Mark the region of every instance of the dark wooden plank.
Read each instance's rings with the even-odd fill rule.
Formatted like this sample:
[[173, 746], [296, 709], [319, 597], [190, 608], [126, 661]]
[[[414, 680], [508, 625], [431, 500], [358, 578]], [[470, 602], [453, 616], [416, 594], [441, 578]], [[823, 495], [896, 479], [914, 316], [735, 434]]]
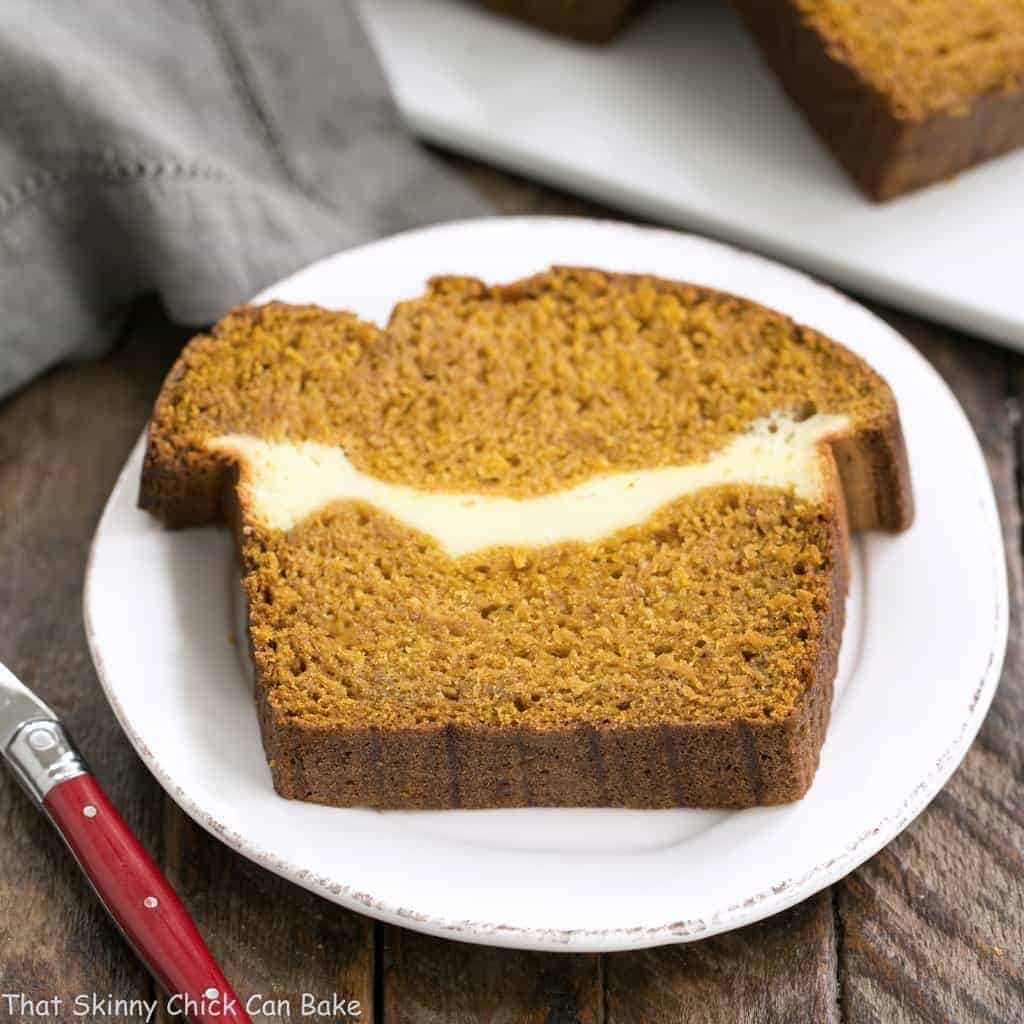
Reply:
[[460, 155], [436, 149], [437, 156], [454, 172], [466, 178], [481, 195], [494, 205], [496, 213], [511, 215], [554, 215], [588, 217], [599, 219], [629, 219], [635, 222], [636, 218], [627, 218], [591, 201], [556, 189], [543, 186], [514, 174], [505, 172]]
[[994, 706], [963, 765], [929, 808], [902, 836], [838, 886], [843, 1004], [848, 1024], [872, 1022], [1021, 1021], [1024, 1011], [1024, 813], [1020, 785], [1024, 755], [1024, 663], [1022, 659], [1020, 513], [1018, 478], [1020, 470], [1020, 400], [1024, 363], [1020, 357], [902, 316], [888, 317], [933, 362], [956, 393], [981, 439], [999, 503], [1007, 552], [1011, 595], [1011, 637], [1006, 665]]
[[601, 958], [587, 955], [531, 953], [452, 942], [396, 928], [387, 928], [383, 948], [382, 983], [384, 1024], [522, 1024], [602, 1024]]
[[[86, 647], [81, 618], [81, 589], [90, 538], [112, 484], [144, 421], [156, 387], [180, 339], [166, 334], [144, 344], [123, 347], [104, 363], [67, 367], [51, 374], [0, 407], [0, 658], [59, 711], [120, 811], [150, 850], [159, 855], [161, 791], [130, 749], [98, 687]], [[5, 772], [0, 776], [0, 961], [3, 967], [3, 993], [27, 992], [39, 998], [97, 992], [129, 998], [152, 998], [153, 985], [106, 917], [61, 842]], [[19, 1016], [0, 1004], [0, 1018], [18, 1020]], [[73, 1019], [67, 1005], [62, 1014], [39, 1019]]]
[[[244, 859], [205, 832], [168, 800], [165, 809], [165, 872], [189, 908], [240, 998], [250, 1004], [254, 1021], [345, 1021], [337, 1012], [316, 1012], [324, 1000], [329, 1007], [344, 1003], [350, 1020], [374, 1021], [375, 922], [329, 902]], [[181, 1018], [162, 1014], [161, 1024], [180, 1024]]]
[[677, 1024], [716, 1024], [739, 1021], [749, 1024], [770, 1024], [802, 1021], [826, 1024], [839, 1021], [834, 916], [830, 893], [826, 891], [783, 913], [746, 928], [688, 944], [606, 956], [606, 1024]]

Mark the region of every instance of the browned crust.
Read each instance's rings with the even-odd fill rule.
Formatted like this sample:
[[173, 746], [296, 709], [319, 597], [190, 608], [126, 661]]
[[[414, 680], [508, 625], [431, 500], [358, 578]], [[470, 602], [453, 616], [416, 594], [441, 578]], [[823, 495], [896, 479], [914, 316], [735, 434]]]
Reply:
[[884, 200], [942, 180], [1024, 144], [1024, 79], [1016, 90], [980, 93], [965, 113], [940, 112], [918, 119], [898, 117], [890, 98], [869, 83], [855, 66], [841, 58], [837, 48], [809, 25], [791, 0], [731, 0], [760, 48], [764, 59], [819, 136], [862, 189], [873, 199]]
[[[171, 368], [158, 395], [147, 431], [147, 442], [141, 478], [138, 507], [156, 516], [168, 527], [179, 528], [204, 525], [222, 520], [224, 492], [231, 468], [231, 460], [208, 449], [176, 439], [169, 425], [167, 411], [170, 404], [172, 388], [187, 372], [190, 359], [198, 352], [215, 349], [218, 344], [218, 326], [214, 327], [211, 336], [199, 335], [186, 345]], [[258, 319], [260, 307], [236, 307], [229, 315], [246, 317], [254, 321]]]
[[894, 399], [891, 408], [875, 423], [853, 434], [842, 435], [833, 439], [831, 445], [844, 496], [850, 528], [855, 531], [881, 529], [896, 532], [909, 528], [913, 520], [914, 510], [908, 458], [898, 411]]
[[483, 5], [497, 13], [520, 20], [547, 31], [589, 43], [606, 43], [616, 36], [633, 10], [640, 5], [641, 0], [560, 0], [482, 0]]
[[[856, 433], [834, 437], [823, 450], [831, 476], [832, 571], [830, 596], [822, 631], [808, 658], [806, 685], [794, 711], [784, 719], [653, 726], [581, 725], [564, 729], [434, 726], [415, 729], [317, 728], [288, 717], [273, 706], [258, 652], [254, 653], [257, 713], [274, 786], [282, 796], [337, 806], [359, 805], [386, 808], [464, 808], [541, 806], [704, 807], [735, 808], [782, 803], [801, 798], [813, 780], [830, 713], [848, 581], [848, 528], [901, 530], [910, 525], [913, 513], [907, 458], [894, 398], [888, 411]], [[172, 527], [226, 520], [233, 525], [241, 552], [243, 524], [234, 491], [235, 474], [229, 461], [194, 447], [180, 447], [160, 428], [166, 385], [156, 405], [141, 481], [140, 504]], [[544, 277], [540, 274], [501, 289], [509, 297], [531, 293]], [[186, 348], [167, 380], [177, 381], [188, 363]], [[216, 332], [190, 344], [216, 345]]]

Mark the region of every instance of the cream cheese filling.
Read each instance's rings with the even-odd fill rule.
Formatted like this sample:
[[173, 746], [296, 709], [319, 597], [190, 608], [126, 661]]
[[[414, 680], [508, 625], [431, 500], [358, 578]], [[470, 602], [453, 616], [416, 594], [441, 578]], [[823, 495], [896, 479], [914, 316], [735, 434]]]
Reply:
[[799, 496], [812, 501], [821, 498], [826, 477], [820, 441], [848, 426], [848, 416], [817, 414], [799, 422], [779, 415], [762, 419], [702, 463], [605, 474], [565, 490], [527, 498], [423, 490], [378, 479], [355, 468], [340, 447], [311, 442], [274, 442], [237, 434], [222, 435], [209, 442], [210, 447], [233, 455], [241, 465], [239, 485], [250, 513], [272, 529], [287, 530], [306, 517], [335, 502], [353, 500], [369, 503], [410, 527], [433, 537], [453, 558], [493, 546], [539, 547], [567, 541], [593, 542], [649, 518], [658, 508], [687, 494], [716, 485], [742, 483], [792, 489]]

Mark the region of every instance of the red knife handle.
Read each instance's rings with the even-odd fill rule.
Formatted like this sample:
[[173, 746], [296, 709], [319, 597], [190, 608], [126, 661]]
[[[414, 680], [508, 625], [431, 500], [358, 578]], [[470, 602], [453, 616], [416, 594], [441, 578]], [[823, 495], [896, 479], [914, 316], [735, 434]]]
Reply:
[[44, 806], [108, 911], [155, 978], [173, 999], [176, 1012], [195, 1024], [251, 1024], [249, 1016], [213, 958], [189, 914], [158, 867], [122, 819], [92, 775], [84, 773], [54, 786], [45, 797]]

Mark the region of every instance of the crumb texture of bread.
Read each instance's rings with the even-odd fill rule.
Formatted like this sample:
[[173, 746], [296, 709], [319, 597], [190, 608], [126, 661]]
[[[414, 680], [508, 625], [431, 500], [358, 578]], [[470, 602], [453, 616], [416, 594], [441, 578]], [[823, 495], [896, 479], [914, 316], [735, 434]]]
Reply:
[[967, 168], [1024, 144], [1024, 0], [732, 0], [783, 86], [852, 177], [872, 198], [885, 199], [948, 178]]
[[283, 713], [314, 725], [361, 723], [379, 727], [461, 724], [560, 726], [580, 722], [598, 725], [725, 721], [740, 716], [757, 721], [789, 715], [806, 686], [806, 653], [818, 643], [835, 555], [826, 510], [776, 490], [733, 486], [706, 489], [666, 506], [648, 521], [593, 544], [557, 544], [534, 549], [497, 547], [453, 560], [430, 538], [365, 505], [342, 502], [284, 532], [252, 527], [246, 545], [246, 583], [253, 640], [265, 675], [281, 681], [271, 698]]
[[[828, 718], [847, 588], [847, 527], [904, 529], [913, 517], [906, 458], [895, 402], [885, 382], [849, 350], [761, 306], [723, 293], [648, 277], [561, 268], [510, 285], [489, 287], [471, 278], [436, 278], [423, 297], [399, 304], [384, 330], [344, 313], [278, 304], [237, 310], [185, 349], [156, 403], [142, 481], [140, 503], [173, 527], [227, 519], [234, 527], [243, 571], [260, 722], [276, 788], [285, 796], [331, 804], [406, 807], [580, 805], [737, 807], [796, 800], [812, 781]], [[682, 494], [642, 520], [595, 538], [525, 546], [497, 541], [454, 556], [434, 537], [368, 501], [336, 499], [275, 527], [250, 464], [218, 443], [230, 434], [286, 445], [311, 442], [340, 448], [359, 472], [401, 488], [530, 500], [617, 472], [703, 464], [772, 415], [800, 423], [842, 423], [815, 448], [819, 490], [733, 481]]]
[[235, 311], [218, 325], [213, 336], [192, 342], [167, 381], [155, 411], [150, 452], [173, 480], [184, 456], [216, 473], [208, 439], [233, 432], [277, 440], [307, 440], [339, 445], [357, 468], [384, 480], [430, 488], [524, 497], [567, 487], [600, 473], [698, 462], [756, 421], [779, 412], [802, 418], [820, 411], [852, 414], [861, 426], [887, 427], [895, 412], [892, 396], [877, 374], [848, 350], [764, 307], [719, 292], [645, 277], [616, 277], [592, 271], [562, 268], [515, 284], [490, 288], [470, 278], [435, 278], [424, 297], [399, 304], [385, 332], [348, 315], [279, 304]]
[[1024, 2], [1018, 0], [797, 0], [796, 5], [810, 24], [828, 40], [838, 56], [857, 67], [868, 81], [890, 100], [894, 114], [910, 119], [921, 119], [937, 113], [966, 114], [979, 96], [988, 92], [1010, 93], [1024, 86]]

